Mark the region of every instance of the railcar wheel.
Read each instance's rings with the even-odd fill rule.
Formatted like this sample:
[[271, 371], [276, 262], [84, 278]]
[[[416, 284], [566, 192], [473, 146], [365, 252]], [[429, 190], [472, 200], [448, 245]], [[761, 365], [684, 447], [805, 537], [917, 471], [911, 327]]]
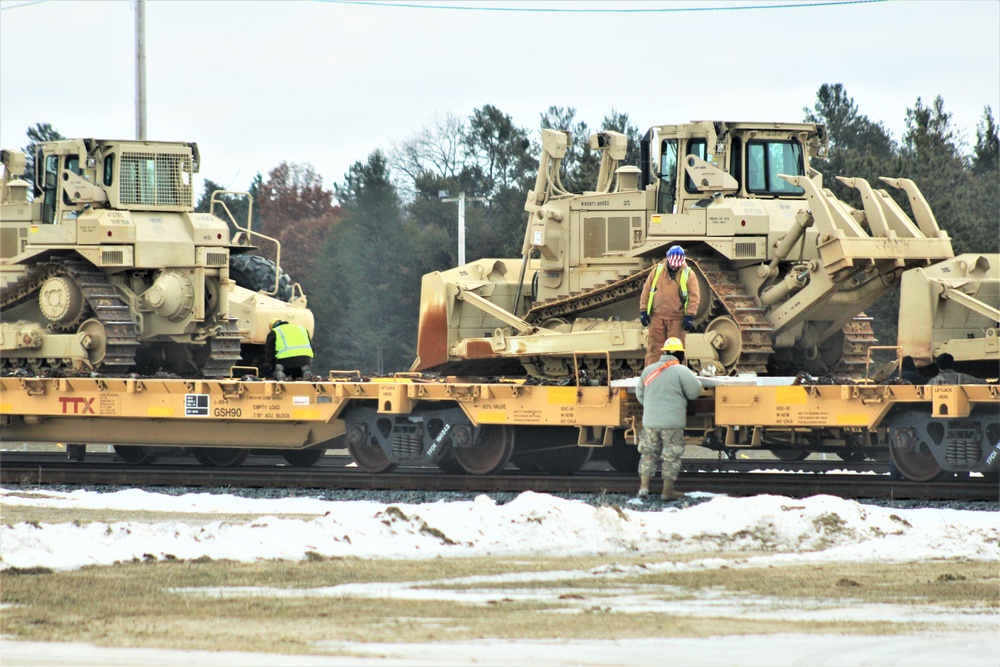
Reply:
[[449, 449], [437, 460], [436, 464], [442, 472], [452, 475], [458, 475], [465, 474], [466, 470], [459, 464], [454, 455], [454, 450]]
[[348, 428], [347, 437], [348, 451], [359, 468], [369, 473], [377, 474], [390, 472], [398, 467], [397, 463], [391, 462], [379, 445], [371, 439], [364, 424], [360, 423], [353, 423]]
[[288, 464], [294, 467], [311, 467], [321, 460], [326, 453], [326, 447], [312, 447], [307, 449], [283, 451], [282, 455]]
[[793, 449], [782, 449], [776, 448], [769, 450], [771, 454], [781, 461], [792, 462], [796, 462], [804, 460], [810, 455], [810, 451], [804, 451]]
[[639, 462], [641, 456], [637, 445], [633, 446], [625, 442], [623, 434], [620, 442], [616, 441], [606, 452], [607, 461], [615, 471], [622, 473], [637, 473]]
[[925, 444], [919, 440], [914, 429], [910, 428], [897, 428], [890, 431], [890, 459], [892, 464], [899, 473], [908, 480], [916, 482], [929, 482], [938, 481], [947, 477], [950, 473], [943, 470]]
[[454, 456], [459, 465], [468, 473], [476, 475], [488, 475], [502, 470], [510, 460], [514, 449], [514, 430], [510, 427], [503, 425], [484, 426], [481, 442], [475, 446], [454, 448]]
[[532, 457], [530, 452], [528, 453], [523, 453], [515, 452], [512, 456], [511, 461], [520, 471], [531, 473], [540, 472], [542, 469]]
[[546, 472], [553, 475], [572, 475], [583, 467], [591, 458], [593, 451], [593, 447], [583, 447], [576, 444], [559, 449], [535, 452], [534, 455], [541, 468]]
[[855, 449], [846, 449], [835, 453], [842, 461], [853, 463], [858, 463], [863, 462], [866, 458], [865, 452]]
[[250, 449], [223, 448], [214, 447], [193, 448], [193, 455], [196, 460], [203, 465], [211, 467], [218, 467], [223, 468], [236, 467], [240, 465], [246, 460], [250, 453]]
[[590, 459], [594, 448], [577, 446], [576, 441], [577, 430], [573, 427], [549, 427], [523, 426], [516, 429], [517, 448], [513, 460], [520, 469], [534, 472], [539, 470], [555, 475], [571, 475], [584, 466]]
[[140, 466], [152, 464], [156, 457], [149, 450], [141, 446], [130, 446], [114, 445], [113, 449], [116, 455], [125, 463], [132, 466]]

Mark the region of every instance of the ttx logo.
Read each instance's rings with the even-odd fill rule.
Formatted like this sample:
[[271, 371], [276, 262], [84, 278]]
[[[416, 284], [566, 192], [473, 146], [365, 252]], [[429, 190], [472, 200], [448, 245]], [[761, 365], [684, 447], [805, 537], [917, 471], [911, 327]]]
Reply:
[[73, 397], [60, 397], [59, 400], [62, 406], [62, 414], [95, 414], [92, 405], [95, 399], [91, 398]]

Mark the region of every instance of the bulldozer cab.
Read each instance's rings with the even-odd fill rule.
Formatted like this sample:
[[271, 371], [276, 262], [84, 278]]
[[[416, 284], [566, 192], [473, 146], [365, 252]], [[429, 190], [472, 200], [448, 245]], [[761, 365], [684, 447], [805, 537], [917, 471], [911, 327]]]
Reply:
[[[32, 202], [12, 187], [25, 182], [11, 179], [15, 171], [23, 172], [23, 161], [15, 156], [24, 155], [17, 151], [6, 151], [2, 216], [4, 224], [3, 257], [8, 258], [46, 254], [59, 247], [84, 245], [91, 246], [137, 242], [134, 225], [150, 223], [150, 230], [165, 219], [162, 214], [193, 214], [193, 174], [198, 172], [198, 152], [196, 144], [180, 142], [148, 142], [84, 139], [68, 139], [42, 143], [34, 156], [34, 185]], [[221, 239], [201, 239], [203, 243], [219, 246]], [[151, 239], [169, 236], [165, 233]]]
[[735, 196], [745, 198], [804, 198], [805, 191], [783, 179], [779, 175], [796, 176], [817, 175], [809, 173], [808, 156], [825, 154], [828, 143], [824, 125], [783, 125], [781, 129], [745, 129], [722, 122], [700, 122], [688, 124], [652, 127], [642, 140], [644, 188], [653, 182], [656, 186], [656, 214], [681, 214], [693, 208], [706, 206], [714, 196]]
[[43, 199], [41, 224], [51, 224], [59, 220], [64, 211], [105, 204], [114, 209], [136, 210], [193, 211], [192, 175], [198, 171], [198, 152], [195, 144], [103, 141], [89, 140], [68, 140], [47, 143], [40, 148], [35, 159], [35, 197]]

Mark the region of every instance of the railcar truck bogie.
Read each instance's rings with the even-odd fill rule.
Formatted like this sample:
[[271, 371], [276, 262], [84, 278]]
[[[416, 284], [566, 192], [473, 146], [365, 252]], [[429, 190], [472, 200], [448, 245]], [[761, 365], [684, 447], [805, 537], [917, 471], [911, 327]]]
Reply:
[[[386, 473], [400, 466], [435, 465], [446, 473], [495, 474], [511, 463], [525, 470], [571, 475], [597, 453], [623, 472], [633, 471], [635, 429], [641, 425], [641, 406], [627, 386], [557, 386], [507, 382], [470, 382], [455, 378], [428, 378], [409, 375], [397, 378], [285, 382], [226, 380], [0, 377], [0, 437], [7, 442], [112, 444], [126, 463], [148, 464], [165, 448], [191, 448], [195, 442], [198, 461], [215, 466], [239, 465], [249, 451], [282, 452], [293, 465], [316, 464], [326, 447], [347, 447], [363, 471]], [[761, 383], [749, 378], [706, 378], [703, 396], [694, 402], [688, 424], [688, 439], [722, 451], [759, 450], [794, 452], [831, 451], [848, 461], [858, 456], [891, 459], [900, 473], [912, 481], [931, 481], [947, 474], [973, 472], [994, 478], [1000, 469], [1000, 387], [993, 385], [823, 384]]]

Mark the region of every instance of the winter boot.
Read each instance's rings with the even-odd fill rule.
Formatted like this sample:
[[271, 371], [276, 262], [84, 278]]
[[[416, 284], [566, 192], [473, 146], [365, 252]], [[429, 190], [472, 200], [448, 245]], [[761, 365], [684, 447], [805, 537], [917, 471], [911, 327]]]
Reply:
[[665, 479], [664, 481], [661, 495], [661, 499], [665, 501], [668, 500], [682, 498], [684, 494], [674, 491], [674, 481], [670, 479]]
[[283, 365], [277, 364], [274, 371], [273, 376], [276, 381], [286, 381], [286, 376]]
[[640, 487], [637, 496], [641, 498], [649, 495], [650, 475], [640, 475]]

